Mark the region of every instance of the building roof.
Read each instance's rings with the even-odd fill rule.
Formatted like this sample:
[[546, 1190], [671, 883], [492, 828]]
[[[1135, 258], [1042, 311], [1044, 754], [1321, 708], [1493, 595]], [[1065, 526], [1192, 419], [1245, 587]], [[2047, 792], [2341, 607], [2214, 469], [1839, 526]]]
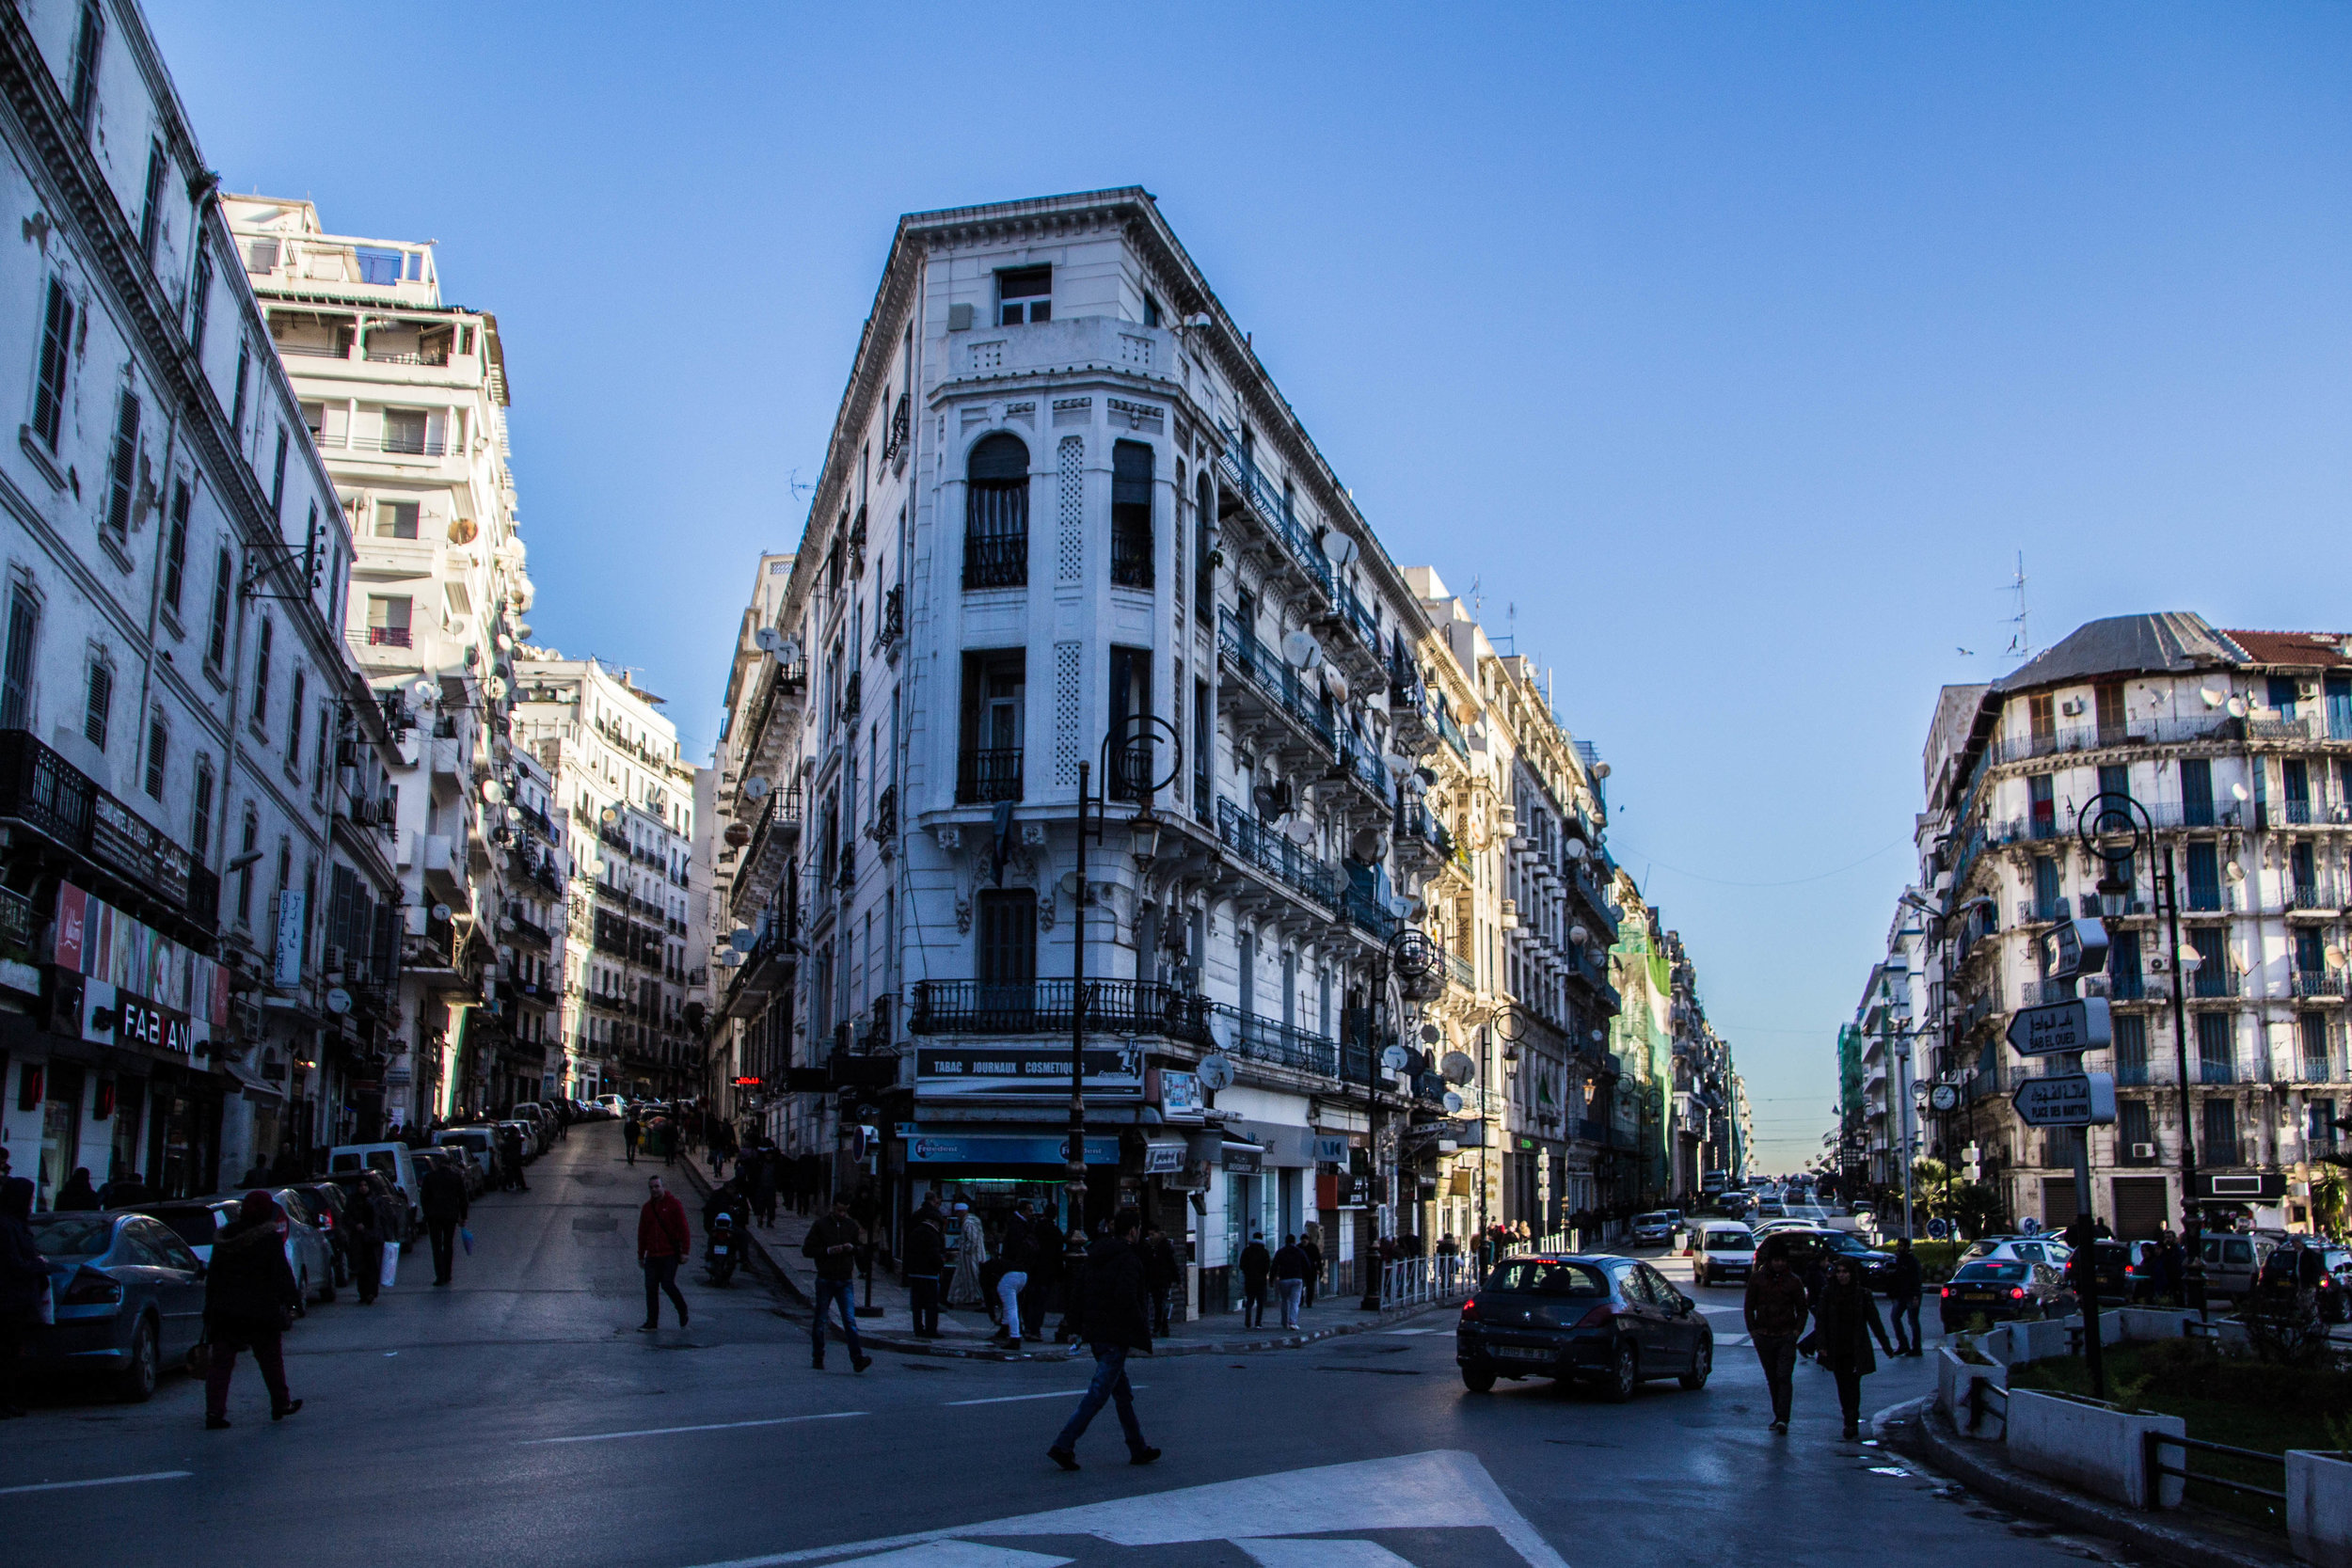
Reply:
[[2245, 653], [2193, 612], [2167, 611], [2112, 617], [2088, 623], [1992, 686], [2001, 697], [2031, 689], [2089, 680], [2135, 674], [2181, 673], [2233, 666], [2245, 661]]
[[2230, 630], [2219, 633], [2243, 650], [2247, 661], [2258, 665], [2341, 668], [2352, 665], [2352, 634], [2334, 632]]

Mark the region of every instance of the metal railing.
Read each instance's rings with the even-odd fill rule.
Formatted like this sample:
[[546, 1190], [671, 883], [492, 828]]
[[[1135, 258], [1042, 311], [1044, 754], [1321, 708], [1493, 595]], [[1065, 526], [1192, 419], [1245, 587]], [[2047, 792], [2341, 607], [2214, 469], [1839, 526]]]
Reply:
[[1441, 1256], [1433, 1258], [1405, 1259], [1381, 1266], [1379, 1301], [1382, 1309], [1437, 1303], [1456, 1299], [1470, 1293], [1478, 1276], [1474, 1259], [1457, 1256]]
[[957, 794], [959, 803], [983, 803], [1021, 800], [1023, 792], [1023, 752], [1020, 748], [970, 749], [960, 753]]
[[[919, 981], [914, 984], [907, 1028], [915, 1035], [1068, 1035], [1073, 1026], [1071, 979], [1019, 982]], [[1157, 982], [1088, 980], [1085, 1027], [1108, 1035], [1143, 1034], [1208, 1044], [1211, 1004], [1203, 997]]]
[[1211, 1012], [1233, 1022], [1232, 1048], [1237, 1055], [1329, 1078], [1338, 1077], [1337, 1045], [1333, 1040], [1313, 1031], [1217, 1002], [1206, 1005]]
[[1141, 526], [1114, 524], [1111, 534], [1110, 579], [1114, 585], [1140, 589], [1152, 589], [1154, 581], [1152, 531], [1148, 523]]
[[448, 443], [446, 437], [393, 431], [388, 431], [374, 436], [352, 434], [346, 442], [351, 450], [378, 451], [390, 454], [438, 456], [448, 455]]
[[1330, 909], [1340, 904], [1339, 877], [1335, 871], [1255, 817], [1244, 814], [1229, 800], [1220, 799], [1216, 809], [1220, 841], [1254, 867], [1268, 874], [1298, 893]]
[[1337, 746], [1331, 719], [1307, 691], [1300, 674], [1230, 611], [1220, 611], [1218, 647], [1253, 687], [1303, 728], [1325, 751], [1336, 751]]
[[[2144, 1508], [2153, 1512], [2165, 1506], [2163, 1480], [2176, 1478], [2184, 1482], [2213, 1486], [2262, 1498], [2284, 1508], [2284, 1456], [2149, 1430], [2141, 1433], [2143, 1465], [2148, 1481]], [[2275, 1489], [2190, 1467], [2192, 1453], [2209, 1453], [2279, 1468], [2282, 1486]], [[2177, 1466], [2165, 1464], [2163, 1450], [2168, 1447], [2182, 1449], [2182, 1463]]]
[[1027, 531], [1025, 526], [1016, 531], [965, 534], [962, 586], [967, 591], [1025, 586], [1027, 581]]
[[1229, 484], [1240, 493], [1268, 532], [1286, 546], [1295, 564], [1327, 595], [1332, 592], [1330, 569], [1311, 534], [1298, 521], [1284, 497], [1264, 479], [1232, 433], [1228, 431], [1229, 444], [1220, 455], [1219, 464]]

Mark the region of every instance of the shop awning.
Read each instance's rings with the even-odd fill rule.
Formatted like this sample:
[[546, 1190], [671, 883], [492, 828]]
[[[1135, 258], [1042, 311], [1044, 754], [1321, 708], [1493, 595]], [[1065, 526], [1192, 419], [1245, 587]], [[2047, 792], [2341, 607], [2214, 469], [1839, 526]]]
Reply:
[[222, 1062], [222, 1066], [230, 1079], [239, 1085], [245, 1098], [253, 1104], [269, 1105], [282, 1101], [284, 1095], [282, 1089], [233, 1062]]
[[[1067, 1164], [1063, 1135], [1041, 1132], [949, 1131], [915, 1130], [904, 1138], [908, 1164], [1026, 1164], [1061, 1166]], [[1120, 1157], [1117, 1135], [1089, 1135], [1086, 1140], [1086, 1161], [1089, 1165], [1118, 1165]]]

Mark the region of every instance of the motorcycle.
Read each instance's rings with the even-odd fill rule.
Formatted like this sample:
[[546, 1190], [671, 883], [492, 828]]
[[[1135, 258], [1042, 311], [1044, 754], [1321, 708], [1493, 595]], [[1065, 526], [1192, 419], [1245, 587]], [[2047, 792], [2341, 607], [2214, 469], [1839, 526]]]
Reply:
[[708, 1279], [713, 1286], [723, 1287], [728, 1284], [739, 1261], [741, 1243], [736, 1235], [732, 1216], [723, 1212], [711, 1227], [707, 1255]]

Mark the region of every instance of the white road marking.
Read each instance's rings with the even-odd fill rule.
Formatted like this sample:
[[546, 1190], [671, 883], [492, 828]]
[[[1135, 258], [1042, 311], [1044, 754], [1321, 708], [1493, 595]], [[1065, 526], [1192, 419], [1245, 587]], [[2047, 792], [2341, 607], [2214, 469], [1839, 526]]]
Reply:
[[961, 1541], [936, 1541], [836, 1564], [834, 1568], [1060, 1568], [1075, 1560]]
[[529, 1440], [521, 1446], [561, 1445], [714, 1431], [766, 1427], [811, 1421], [855, 1418], [869, 1414], [862, 1411], [851, 1411], [682, 1426], [660, 1429], [643, 1429]]
[[1384, 1335], [1401, 1337], [1440, 1334], [1452, 1331], [1448, 1329], [1434, 1327], [1409, 1327], [1382, 1331]]
[[[947, 1407], [980, 1405], [1038, 1400], [1069, 1398], [1083, 1395], [1089, 1391], [1085, 1388], [1019, 1395], [946, 1402]], [[1144, 1386], [1131, 1385], [1133, 1388], [1139, 1390]]]
[[704, 1568], [774, 1568], [969, 1538], [1090, 1535], [1116, 1545], [1145, 1546], [1393, 1529], [1489, 1528], [1502, 1538], [1529, 1568], [1568, 1568], [1565, 1560], [1508, 1499], [1474, 1455], [1458, 1450], [1436, 1451], [1300, 1469], [903, 1535], [735, 1560]]
[[186, 1470], [168, 1471], [134, 1474], [87, 1480], [13, 1485], [0, 1488], [0, 1496], [124, 1484], [190, 1478], [194, 1472]]
[[1375, 1542], [1359, 1540], [1330, 1540], [1267, 1539], [1240, 1542], [1241, 1548], [1264, 1568], [1413, 1568], [1411, 1562]]

